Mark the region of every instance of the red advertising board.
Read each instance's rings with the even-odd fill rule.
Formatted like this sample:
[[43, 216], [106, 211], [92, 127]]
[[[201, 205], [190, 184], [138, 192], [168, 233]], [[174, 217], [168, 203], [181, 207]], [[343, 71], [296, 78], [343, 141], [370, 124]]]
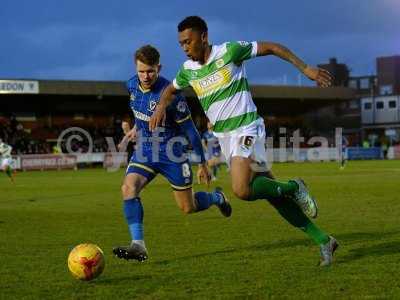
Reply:
[[400, 145], [397, 145], [393, 147], [394, 151], [394, 158], [396, 159], [400, 159]]
[[75, 169], [77, 166], [77, 160], [76, 156], [72, 155], [49, 155], [43, 154], [45, 155], [20, 155], [21, 163], [21, 170], [38, 170], [59, 169]]

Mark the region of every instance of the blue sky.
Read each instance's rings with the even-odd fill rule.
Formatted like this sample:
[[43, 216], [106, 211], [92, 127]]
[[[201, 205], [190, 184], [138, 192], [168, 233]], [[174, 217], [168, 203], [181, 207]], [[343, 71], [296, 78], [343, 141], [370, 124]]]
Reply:
[[[144, 44], [152, 44], [160, 49], [164, 76], [172, 78], [186, 57], [178, 46], [176, 25], [187, 15], [200, 15], [208, 22], [210, 42], [219, 43], [231, 40], [264, 40], [283, 43], [310, 64], [326, 63], [331, 56], [348, 65], [354, 76], [375, 73], [375, 60], [376, 56], [400, 55], [400, 0], [349, 0], [325, 1], [318, 0], [242, 1], [148, 1], [120, 0], [108, 1], [44, 0], [28, 1], [2, 0], [0, 7], [0, 25], [2, 29], [2, 38], [0, 44], [0, 78], [6, 79], [19, 78], [85, 80], [125, 80], [134, 73], [132, 55], [135, 49]], [[298, 84], [299, 74], [292, 66], [273, 57], [251, 59], [247, 64], [247, 72], [251, 83], [268, 84]], [[303, 77], [302, 84], [308, 84]]]

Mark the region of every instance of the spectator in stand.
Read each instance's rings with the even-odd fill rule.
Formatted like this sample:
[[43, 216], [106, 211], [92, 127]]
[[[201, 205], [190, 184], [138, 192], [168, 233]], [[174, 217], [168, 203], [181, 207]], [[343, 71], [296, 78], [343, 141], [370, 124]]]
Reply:
[[121, 151], [126, 151], [127, 153], [127, 163], [129, 164], [130, 159], [132, 154], [134, 150], [134, 140], [128, 138], [128, 133], [130, 132], [131, 128], [129, 122], [125, 121], [124, 120], [121, 124], [121, 126], [124, 136], [122, 140], [118, 146], [118, 150]]

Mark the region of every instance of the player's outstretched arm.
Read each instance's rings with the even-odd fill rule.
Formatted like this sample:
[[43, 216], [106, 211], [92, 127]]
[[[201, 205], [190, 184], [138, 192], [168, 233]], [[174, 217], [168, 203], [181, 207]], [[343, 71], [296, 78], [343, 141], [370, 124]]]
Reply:
[[209, 174], [205, 158], [202, 142], [201, 138], [191, 118], [179, 124], [189, 139], [190, 142], [196, 155], [200, 157], [200, 161], [198, 170], [197, 174], [198, 180], [201, 184], [203, 182], [209, 185], [211, 176]]
[[330, 73], [322, 68], [314, 67], [308, 65], [298, 57], [289, 49], [281, 44], [269, 42], [261, 42], [257, 42], [257, 56], [261, 56], [274, 55], [293, 64], [297, 68], [306, 76], [310, 79], [317, 82], [318, 85], [322, 87], [327, 87], [331, 86], [332, 82], [332, 77]]
[[189, 139], [190, 142], [193, 147], [194, 152], [200, 157], [200, 162], [202, 163], [206, 163], [203, 147], [201, 140], [201, 138], [194, 124], [192, 119], [191, 118], [187, 120], [181, 123], [180, 122], [181, 129], [182, 128]]
[[153, 131], [160, 125], [164, 122], [165, 118], [166, 109], [169, 104], [171, 104], [176, 95], [178, 91], [173, 85], [171, 82], [164, 90], [162, 94], [159, 102], [155, 110], [150, 119], [149, 123], [149, 127], [150, 131]]
[[136, 141], [137, 135], [137, 130], [136, 123], [133, 128], [129, 131], [128, 131], [126, 135], [130, 142], [131, 141], [133, 142]]
[[137, 135], [136, 124], [134, 127], [127, 132], [121, 141], [117, 146], [120, 151], [122, 150], [125, 151], [129, 142], [135, 142], [137, 137]]

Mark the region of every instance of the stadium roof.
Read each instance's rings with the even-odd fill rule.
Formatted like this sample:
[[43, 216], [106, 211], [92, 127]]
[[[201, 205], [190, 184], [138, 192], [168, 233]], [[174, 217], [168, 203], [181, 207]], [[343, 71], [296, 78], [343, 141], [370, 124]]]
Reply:
[[[90, 81], [58, 80], [4, 79], [0, 81], [0, 94], [30, 94], [53, 95], [109, 96], [127, 96], [127, 92], [124, 81]], [[328, 100], [329, 102], [333, 100], [349, 100], [357, 98], [356, 91], [352, 89], [343, 87], [320, 88], [316, 87], [291, 86], [250, 85], [252, 94], [255, 99], [272, 99], [276, 100], [280, 99], [311, 100]], [[189, 90], [184, 93], [189, 97], [195, 97], [193, 91]]]

